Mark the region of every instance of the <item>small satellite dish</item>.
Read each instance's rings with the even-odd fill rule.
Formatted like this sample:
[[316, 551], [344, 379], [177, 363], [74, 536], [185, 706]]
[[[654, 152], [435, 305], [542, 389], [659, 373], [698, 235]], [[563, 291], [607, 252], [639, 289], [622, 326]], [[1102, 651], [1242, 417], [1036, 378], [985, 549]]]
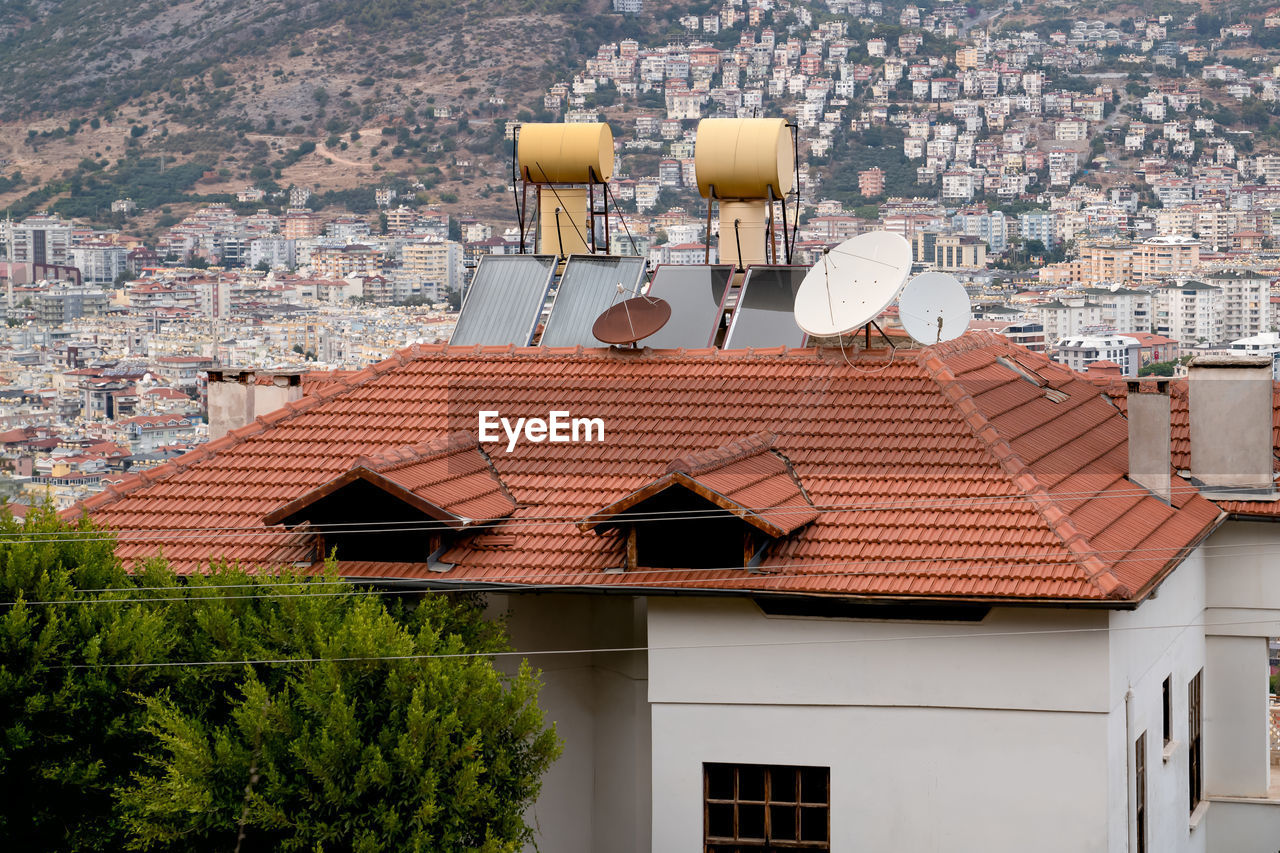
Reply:
[[638, 296], [614, 304], [596, 319], [592, 328], [593, 335], [602, 342], [617, 345], [632, 344], [655, 333], [664, 327], [671, 315], [671, 305], [661, 298], [649, 296]]
[[969, 296], [955, 276], [938, 272], [927, 272], [913, 278], [904, 288], [899, 298], [899, 317], [906, 332], [917, 342], [924, 345], [931, 345], [959, 337], [967, 330], [972, 318]]
[[796, 295], [794, 313], [797, 326], [813, 337], [831, 337], [846, 334], [870, 322], [892, 303], [902, 289], [910, 272], [912, 255], [910, 243], [901, 235], [877, 230], [854, 237], [825, 252], [804, 278]]

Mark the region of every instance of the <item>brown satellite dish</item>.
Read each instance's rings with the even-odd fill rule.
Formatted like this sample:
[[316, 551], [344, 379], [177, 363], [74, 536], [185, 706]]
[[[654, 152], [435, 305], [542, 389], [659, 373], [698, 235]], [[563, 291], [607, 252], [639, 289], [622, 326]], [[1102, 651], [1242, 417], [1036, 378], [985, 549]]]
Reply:
[[648, 296], [638, 296], [615, 304], [600, 315], [593, 324], [592, 331], [595, 338], [607, 344], [619, 345], [632, 344], [657, 332], [667, 323], [671, 315], [671, 307], [664, 299]]

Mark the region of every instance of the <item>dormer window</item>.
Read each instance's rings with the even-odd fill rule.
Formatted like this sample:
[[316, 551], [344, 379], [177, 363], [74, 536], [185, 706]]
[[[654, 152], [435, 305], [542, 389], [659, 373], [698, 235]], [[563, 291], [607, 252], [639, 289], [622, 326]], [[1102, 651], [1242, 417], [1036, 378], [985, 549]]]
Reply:
[[814, 520], [818, 515], [786, 459], [772, 449], [773, 435], [761, 433], [718, 449], [686, 456], [672, 462], [663, 475], [578, 523], [581, 530], [621, 531], [626, 539], [622, 566], [629, 570], [640, 568], [752, 568], [762, 560], [767, 546]]
[[509, 516], [516, 506], [487, 457], [481, 453], [475, 435], [461, 431], [444, 438], [418, 445], [401, 447], [357, 459], [349, 470], [273, 511], [263, 519], [266, 524], [309, 528], [316, 537], [317, 557], [322, 559], [334, 552], [340, 561], [429, 563], [462, 534], [487, 522]]

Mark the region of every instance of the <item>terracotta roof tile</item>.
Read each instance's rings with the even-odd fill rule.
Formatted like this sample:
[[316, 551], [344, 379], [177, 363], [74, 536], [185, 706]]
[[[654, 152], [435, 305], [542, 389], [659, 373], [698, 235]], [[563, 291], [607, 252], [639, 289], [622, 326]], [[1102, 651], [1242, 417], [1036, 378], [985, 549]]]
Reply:
[[[486, 445], [493, 477], [500, 477], [514, 504], [510, 517], [445, 555], [454, 568], [442, 575], [421, 564], [343, 564], [352, 576], [427, 577], [461, 583], [490, 582], [762, 591], [870, 596], [1119, 602], [1141, 596], [1214, 526], [1218, 509], [1180, 484], [1173, 508], [1152, 497], [1135, 497], [1127, 478], [1123, 417], [1091, 383], [990, 333], [972, 332], [959, 340], [912, 352], [644, 350], [418, 347], [290, 405], [288, 416], [235, 431], [175, 464], [129, 479], [85, 505], [96, 519], [119, 530], [118, 554], [129, 563], [162, 550], [179, 569], [194, 572], [216, 556], [264, 566], [314, 560], [314, 544], [304, 532], [263, 526], [264, 516], [364, 464], [386, 466], [390, 477], [406, 447], [432, 446], [459, 429], [475, 429], [478, 409], [497, 409], [506, 417], [545, 417], [552, 408], [605, 419], [607, 438], [599, 443]], [[763, 431], [774, 436], [766, 451], [739, 445], [736, 465], [766, 464], [768, 487], [741, 499], [779, 507], [782, 500], [805, 504], [773, 490], [782, 474], [813, 503], [815, 519], [771, 544], [756, 572], [730, 566], [684, 571], [604, 572], [623, 564], [624, 536], [580, 531], [575, 523], [662, 477], [675, 458], [692, 467]], [[435, 488], [426, 469], [401, 475], [403, 489]], [[440, 501], [466, 498], [449, 479]]]

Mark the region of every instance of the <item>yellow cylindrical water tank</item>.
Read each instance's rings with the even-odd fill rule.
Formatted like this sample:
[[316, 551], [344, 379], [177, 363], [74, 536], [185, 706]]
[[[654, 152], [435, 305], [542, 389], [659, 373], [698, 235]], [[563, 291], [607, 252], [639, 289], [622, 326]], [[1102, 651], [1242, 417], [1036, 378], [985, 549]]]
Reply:
[[532, 183], [570, 183], [605, 182], [611, 177], [614, 158], [613, 135], [607, 123], [525, 123], [520, 126], [517, 150], [518, 163], [523, 179]]
[[703, 119], [698, 126], [695, 148], [695, 168], [699, 192], [704, 197], [711, 197], [713, 186], [716, 199], [744, 198], [767, 199], [771, 187], [775, 198], [782, 198], [794, 186], [794, 143], [785, 119], [779, 118], [759, 119]]
[[767, 213], [768, 202], [759, 200], [749, 201], [725, 201], [720, 204], [719, 239], [719, 262], [723, 264], [731, 263], [741, 269], [756, 264], [766, 263]]

